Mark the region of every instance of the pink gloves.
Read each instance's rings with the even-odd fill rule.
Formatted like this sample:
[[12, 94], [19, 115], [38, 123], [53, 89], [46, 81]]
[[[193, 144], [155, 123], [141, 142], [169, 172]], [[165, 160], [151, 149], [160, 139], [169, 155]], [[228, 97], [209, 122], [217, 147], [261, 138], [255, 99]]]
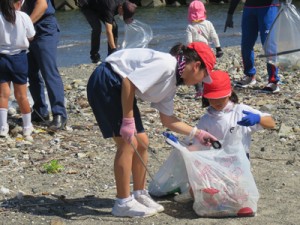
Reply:
[[120, 134], [124, 140], [125, 139], [128, 143], [131, 143], [133, 137], [136, 131], [135, 122], [134, 118], [133, 117], [131, 118], [123, 118], [122, 123], [120, 130]]
[[217, 141], [217, 138], [212, 135], [209, 133], [203, 130], [200, 130], [200, 132], [197, 132], [195, 136], [200, 142], [203, 145], [207, 146], [211, 146], [211, 142], [213, 141]]

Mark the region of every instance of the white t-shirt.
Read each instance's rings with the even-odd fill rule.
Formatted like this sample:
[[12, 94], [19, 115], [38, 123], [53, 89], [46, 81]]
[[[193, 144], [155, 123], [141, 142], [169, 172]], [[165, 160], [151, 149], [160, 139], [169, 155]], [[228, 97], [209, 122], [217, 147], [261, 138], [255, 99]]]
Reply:
[[[227, 110], [221, 111], [217, 111], [210, 107], [207, 109], [207, 113], [201, 117], [197, 125], [197, 128], [202, 129], [210, 133], [215, 136], [219, 140], [223, 140], [228, 131], [229, 133], [231, 128], [232, 129], [238, 126], [237, 123], [239, 121], [246, 115], [242, 113], [243, 110], [252, 112], [253, 113], [258, 114], [262, 117], [263, 116], [269, 116], [271, 114], [263, 113], [249, 106], [242, 104], [237, 104]], [[261, 125], [257, 124], [256, 125], [247, 127], [245, 126], [240, 126], [239, 128], [242, 133], [242, 142], [244, 146], [246, 153], [249, 153], [249, 150], [251, 142], [251, 134], [256, 131], [263, 129]]]
[[220, 42], [217, 34], [213, 25], [210, 21], [206, 20], [205, 20], [201, 22], [192, 23], [188, 25], [186, 30], [187, 38], [187, 44], [191, 43], [192, 42], [203, 42], [207, 44], [212, 41], [213, 42], [215, 47], [220, 47]]
[[0, 13], [0, 52], [1, 54], [14, 55], [19, 53], [23, 50], [28, 50], [29, 44], [28, 38], [32, 38], [35, 34], [35, 30], [32, 22], [29, 16], [25, 13], [21, 11], [15, 10], [16, 15], [16, 19], [15, 24], [9, 23], [11, 22], [6, 21], [1, 12]]
[[132, 48], [117, 51], [106, 58], [106, 62], [110, 63], [114, 71], [123, 78], [127, 77], [136, 87], [136, 95], [143, 100], [151, 102], [151, 106], [155, 108], [162, 113], [166, 115], [173, 115], [174, 105], [174, 101], [173, 101], [176, 91], [176, 70], [177, 60], [170, 54], [161, 52], [146, 48]]

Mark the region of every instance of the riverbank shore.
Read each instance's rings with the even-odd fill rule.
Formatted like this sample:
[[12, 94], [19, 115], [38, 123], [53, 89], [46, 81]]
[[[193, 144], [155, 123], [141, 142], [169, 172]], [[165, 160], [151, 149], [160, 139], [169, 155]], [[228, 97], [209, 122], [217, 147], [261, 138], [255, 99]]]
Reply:
[[[174, 201], [172, 196], [156, 199], [165, 207], [165, 211], [152, 217], [142, 219], [116, 218], [111, 215], [111, 209], [113, 205], [116, 191], [113, 173], [113, 161], [116, 150], [113, 141], [103, 139], [86, 98], [86, 84], [89, 77], [96, 66], [92, 64], [86, 64], [65, 68], [59, 68], [64, 82], [69, 120], [66, 130], [55, 133], [48, 130], [46, 126], [35, 126], [34, 142], [29, 142], [23, 139], [21, 133], [21, 128], [16, 122], [19, 114], [9, 117], [10, 130], [10, 138], [0, 139], [0, 224], [11, 225], [22, 224], [46, 224], [57, 225], [70, 224], [74, 225], [115, 224], [193, 224], [219, 225], [223, 224], [238, 225], [244, 224], [267, 225], [295, 225], [299, 223], [300, 217], [298, 212], [300, 191], [300, 104], [299, 71], [291, 73], [280, 71], [282, 81], [281, 92], [277, 94], [264, 94], [257, 91], [267, 83], [267, 75], [265, 63], [257, 57], [256, 62], [258, 84], [252, 89], [235, 89], [240, 101], [262, 111], [271, 113], [276, 121], [276, 128], [272, 130], [263, 130], [254, 134], [251, 149], [251, 160], [252, 170], [260, 195], [258, 206], [258, 213], [255, 217], [215, 219], [199, 218], [192, 209], [192, 203], [180, 204]], [[166, 143], [161, 133], [166, 129], [160, 124], [158, 113], [146, 102], [139, 101], [145, 127], [150, 137], [150, 147], [155, 150], [155, 155], [159, 162], [150, 154], [149, 169], [153, 175], [173, 149]], [[180, 87], [175, 100], [175, 109], [177, 117], [194, 126], [198, 119], [205, 112], [201, 107], [201, 100], [194, 100], [194, 87]], [[216, 69], [228, 70], [233, 80], [239, 80], [243, 75], [241, 66], [240, 47], [224, 47], [224, 56], [217, 61]], [[45, 166], [53, 160], [57, 160], [63, 168], [59, 173], [49, 174], [45, 172]], [[260, 48], [256, 47], [256, 54], [260, 53]], [[152, 179], [148, 175], [148, 182]]]

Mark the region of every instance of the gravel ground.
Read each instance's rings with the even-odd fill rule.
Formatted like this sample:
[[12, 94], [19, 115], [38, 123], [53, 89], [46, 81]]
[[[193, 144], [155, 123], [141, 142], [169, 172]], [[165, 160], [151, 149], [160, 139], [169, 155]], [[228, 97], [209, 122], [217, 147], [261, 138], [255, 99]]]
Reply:
[[[116, 151], [112, 140], [103, 140], [86, 98], [86, 84], [89, 76], [95, 68], [93, 64], [80, 65], [68, 68], [60, 68], [66, 91], [67, 108], [69, 116], [67, 130], [54, 133], [48, 130], [46, 126], [36, 124], [32, 142], [22, 139], [21, 128], [17, 123], [18, 113], [9, 117], [10, 130], [10, 138], [0, 139], [0, 205], [0, 224], [50, 224], [54, 225], [67, 224], [178, 224], [203, 224], [214, 225], [221, 224], [238, 225], [243, 224], [280, 225], [299, 224], [300, 218], [298, 212], [300, 191], [300, 165], [299, 161], [300, 147], [300, 118], [299, 109], [300, 105], [299, 72], [281, 72], [282, 81], [281, 92], [275, 95], [268, 95], [259, 93], [258, 89], [266, 84], [266, 71], [264, 62], [257, 58], [258, 84], [252, 89], [244, 90], [236, 89], [241, 102], [272, 114], [276, 122], [276, 130], [264, 130], [254, 134], [251, 149], [251, 159], [252, 171], [260, 193], [257, 216], [249, 218], [229, 218], [217, 219], [199, 218], [192, 209], [192, 203], [182, 204], [176, 203], [171, 196], [155, 199], [165, 207], [165, 211], [155, 216], [142, 219], [116, 218], [111, 215], [111, 209], [113, 205], [116, 191], [113, 173], [113, 159]], [[154, 174], [173, 149], [166, 144], [161, 134], [165, 129], [159, 122], [158, 113], [150, 107], [148, 102], [139, 101], [145, 127], [149, 135], [151, 148], [155, 150], [155, 156], [159, 162], [150, 154], [149, 167], [150, 172]], [[204, 111], [201, 107], [201, 101], [194, 99], [194, 87], [180, 87], [176, 99], [176, 115], [191, 125], [195, 124]], [[239, 79], [242, 75], [240, 52], [239, 47], [224, 48], [225, 55], [218, 60], [216, 68], [229, 71], [233, 81]], [[46, 173], [44, 166], [52, 160], [56, 160], [64, 167], [59, 173], [51, 174]]]

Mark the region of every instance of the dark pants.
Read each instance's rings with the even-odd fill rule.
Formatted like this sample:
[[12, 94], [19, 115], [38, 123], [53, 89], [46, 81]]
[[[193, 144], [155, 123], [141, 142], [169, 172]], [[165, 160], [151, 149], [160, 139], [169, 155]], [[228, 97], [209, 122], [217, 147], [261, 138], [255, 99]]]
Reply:
[[27, 84], [28, 74], [28, 62], [26, 52], [25, 50], [17, 54], [13, 55], [0, 54], [0, 83], [10, 82], [11, 81], [15, 84]]
[[[99, 49], [100, 51], [100, 42], [101, 38], [102, 26], [101, 22], [106, 23], [101, 18], [97, 12], [93, 10], [86, 7], [82, 8], [81, 7], [81, 11], [85, 17], [92, 29], [91, 36], [91, 46], [90, 55], [92, 60], [94, 56], [95, 57], [100, 59]], [[117, 24], [114, 20], [113, 23], [113, 32], [114, 40], [115, 44], [117, 44], [118, 38], [118, 28]], [[109, 53], [106, 55], [110, 55], [112, 52], [112, 50], [108, 43], [107, 53]]]
[[45, 97], [44, 90], [46, 84], [47, 90], [53, 116], [60, 115], [67, 118], [67, 115], [64, 102], [64, 88], [62, 80], [58, 70], [56, 61], [57, 51], [57, 46], [59, 39], [59, 29], [56, 20], [54, 16], [50, 16], [43, 19], [36, 24], [35, 27], [37, 33], [30, 45], [28, 56], [28, 62], [29, 68], [28, 73], [30, 86], [29, 87], [34, 102], [33, 109], [43, 116], [48, 114], [48, 108]]
[[[120, 130], [123, 118], [121, 97], [122, 79], [118, 74], [114, 73], [111, 67], [108, 63], [103, 62], [96, 68], [90, 77], [87, 86], [87, 94], [88, 100], [104, 138], [110, 138], [116, 136], [120, 136]], [[134, 99], [133, 108], [135, 122], [137, 134], [138, 133], [144, 132], [144, 127], [143, 127], [139, 109], [138, 108], [136, 99]]]
[[[261, 40], [262, 46], [266, 39], [270, 29], [277, 15], [278, 11], [277, 6], [269, 6], [271, 7], [254, 8], [250, 8], [244, 7], [242, 19], [242, 41], [241, 45], [242, 51], [242, 55], [244, 67], [244, 74], [248, 76], [254, 76], [256, 73], [256, 69], [254, 63], [254, 50], [253, 48], [257, 39], [259, 33]], [[267, 63], [267, 67], [268, 75], [269, 76], [268, 81], [273, 83], [277, 83], [280, 79], [278, 75], [278, 68], [271, 64]]]

